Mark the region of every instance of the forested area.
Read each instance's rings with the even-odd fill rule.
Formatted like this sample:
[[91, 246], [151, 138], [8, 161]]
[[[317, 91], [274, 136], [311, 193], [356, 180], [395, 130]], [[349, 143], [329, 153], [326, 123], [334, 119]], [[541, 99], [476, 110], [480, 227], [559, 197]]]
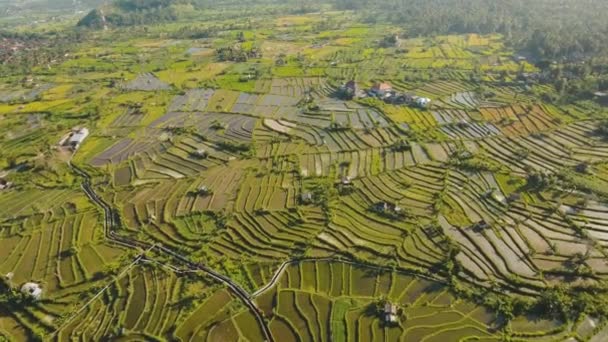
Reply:
[[608, 43], [608, 21], [605, 16], [608, 11], [608, 2], [600, 0], [536, 0], [532, 1], [520, 0], [496, 1], [488, 0], [390, 0], [379, 2], [364, 0], [335, 0], [336, 9], [357, 10], [364, 14], [368, 22], [387, 22], [404, 25], [410, 35], [424, 36], [453, 33], [478, 33], [482, 34], [497, 33], [503, 34], [508, 42], [518, 49], [524, 50], [538, 57], [545, 58], [581, 58], [604, 52]]
[[[410, 36], [429, 36], [453, 33], [503, 34], [507, 42], [521, 52], [537, 58], [551, 58], [580, 59], [590, 57], [604, 53], [608, 44], [608, 22], [605, 15], [608, 11], [608, 2], [600, 0], [536, 0], [532, 1], [520, 0], [499, 1], [487, 0], [389, 0], [380, 2], [364, 0], [298, 1], [293, 0], [289, 2], [280, 1], [281, 5], [291, 5], [294, 10], [315, 11], [326, 9], [330, 6], [338, 10], [354, 10], [359, 12], [367, 23], [387, 23], [401, 25]], [[125, 26], [163, 22], [177, 19], [174, 5], [191, 4], [197, 9], [203, 11], [211, 5], [208, 0], [118, 0], [113, 3], [119, 11], [106, 13], [108, 23], [118, 26]], [[225, 1], [225, 6], [250, 6], [279, 3], [273, 0], [238, 2]], [[79, 23], [85, 26], [99, 26], [99, 12], [92, 13]]]
[[178, 4], [186, 4], [191, 2], [187, 0], [117, 0], [115, 3], [117, 7], [128, 11], [147, 10], [154, 9], [165, 8], [171, 5]]

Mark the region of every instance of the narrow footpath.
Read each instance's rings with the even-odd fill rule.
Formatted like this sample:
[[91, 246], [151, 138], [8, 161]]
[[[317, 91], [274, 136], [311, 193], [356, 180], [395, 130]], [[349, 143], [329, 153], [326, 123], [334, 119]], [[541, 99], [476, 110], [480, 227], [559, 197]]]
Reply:
[[103, 210], [104, 214], [104, 235], [107, 240], [111, 242], [128, 248], [137, 249], [154, 249], [183, 263], [193, 270], [197, 270], [222, 283], [231, 290], [231, 292], [243, 302], [254, 316], [261, 330], [266, 341], [273, 342], [272, 335], [260, 310], [252, 299], [249, 293], [228, 277], [219, 273], [208, 267], [202, 264], [192, 262], [186, 257], [157, 243], [153, 244], [144, 241], [140, 241], [130, 238], [120, 236], [115, 232], [120, 226], [120, 221], [116, 211], [97, 194], [91, 185], [91, 176], [83, 170], [74, 165], [70, 161], [68, 164], [72, 171], [83, 178], [81, 186], [87, 197], [95, 204]]

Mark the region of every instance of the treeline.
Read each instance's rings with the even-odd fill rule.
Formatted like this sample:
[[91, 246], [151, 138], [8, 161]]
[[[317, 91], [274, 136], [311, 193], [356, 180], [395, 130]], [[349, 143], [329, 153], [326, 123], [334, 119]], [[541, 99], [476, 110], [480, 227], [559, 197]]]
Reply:
[[160, 9], [168, 7], [172, 5], [181, 4], [188, 4], [192, 1], [186, 0], [115, 0], [114, 5], [123, 10], [128, 11], [152, 10], [156, 9]]
[[403, 25], [412, 36], [424, 36], [454, 33], [476, 33], [483, 34], [498, 33], [503, 34], [507, 42], [517, 49], [539, 58], [582, 58], [606, 53], [608, 45], [608, 1], [602, 0], [506, 0], [502, 1], [490, 0], [388, 0], [380, 1], [358, 0], [334, 0], [335, 9], [360, 11], [367, 22], [374, 23], [386, 22]]

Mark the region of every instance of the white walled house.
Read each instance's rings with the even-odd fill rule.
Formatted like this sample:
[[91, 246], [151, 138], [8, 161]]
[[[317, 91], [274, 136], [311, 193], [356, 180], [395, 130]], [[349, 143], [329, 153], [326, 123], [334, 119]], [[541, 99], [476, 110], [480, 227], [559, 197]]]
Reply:
[[75, 150], [79, 148], [83, 141], [87, 138], [89, 134], [89, 130], [86, 128], [77, 128], [72, 131], [64, 145], [72, 147]]

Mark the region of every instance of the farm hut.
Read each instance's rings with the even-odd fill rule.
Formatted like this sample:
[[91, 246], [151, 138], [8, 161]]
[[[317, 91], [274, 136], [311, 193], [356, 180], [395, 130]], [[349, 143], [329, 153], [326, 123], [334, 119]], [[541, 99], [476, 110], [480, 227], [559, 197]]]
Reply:
[[385, 305], [384, 310], [384, 314], [385, 322], [390, 323], [396, 323], [398, 319], [397, 314], [397, 306], [388, 302]]
[[14, 273], [13, 272], [9, 272], [4, 276], [4, 280], [5, 280], [7, 285], [12, 288], [12, 281], [14, 277]]
[[431, 102], [432, 101], [428, 98], [424, 97], [418, 97], [415, 102], [416, 105], [422, 108], [427, 107]]
[[0, 178], [0, 190], [5, 190], [10, 189], [10, 188], [12, 185], [12, 183]]
[[376, 204], [374, 210], [380, 213], [384, 213], [388, 212], [390, 208], [389, 207], [388, 203], [384, 202], [380, 202]]
[[343, 97], [350, 99], [354, 97], [357, 92], [358, 89], [357, 84], [354, 80], [352, 80], [343, 84], [340, 88], [340, 95]]
[[87, 138], [89, 134], [89, 130], [86, 128], [76, 128], [70, 133], [69, 137], [65, 143], [64, 145], [66, 145], [74, 149], [75, 150], [79, 148], [83, 141]]
[[403, 208], [402, 208], [397, 204], [390, 204], [386, 202], [379, 202], [374, 206], [374, 210], [379, 213], [384, 214], [392, 214], [399, 215], [403, 212]]
[[392, 91], [392, 87], [389, 83], [383, 82], [379, 83], [377, 83], [370, 89], [370, 93], [377, 96], [382, 97], [387, 93], [389, 93]]
[[352, 184], [352, 180], [350, 176], [344, 176], [343, 178], [342, 176], [341, 183], [343, 185], [350, 185]]
[[30, 282], [26, 283], [22, 286], [21, 291], [24, 295], [30, 296], [32, 298], [36, 300], [40, 300], [42, 295], [42, 289], [39, 284]]
[[313, 197], [312, 193], [308, 192], [306, 193], [302, 193], [301, 196], [301, 202], [305, 204], [311, 203], [313, 199]]
[[491, 191], [491, 198], [495, 201], [501, 204], [506, 205], [508, 204], [508, 200], [503, 194], [501, 191], [495, 189]]
[[354, 80], [350, 80], [343, 86], [347, 89], [351, 90], [353, 93], [357, 91], [358, 88], [356, 82]]
[[200, 158], [202, 159], [207, 157], [208, 155], [207, 151], [204, 149], [197, 149], [197, 150], [193, 152], [193, 155], [198, 158]]
[[201, 195], [207, 195], [211, 194], [211, 190], [206, 186], [201, 186], [200, 188], [199, 186], [198, 193]]

